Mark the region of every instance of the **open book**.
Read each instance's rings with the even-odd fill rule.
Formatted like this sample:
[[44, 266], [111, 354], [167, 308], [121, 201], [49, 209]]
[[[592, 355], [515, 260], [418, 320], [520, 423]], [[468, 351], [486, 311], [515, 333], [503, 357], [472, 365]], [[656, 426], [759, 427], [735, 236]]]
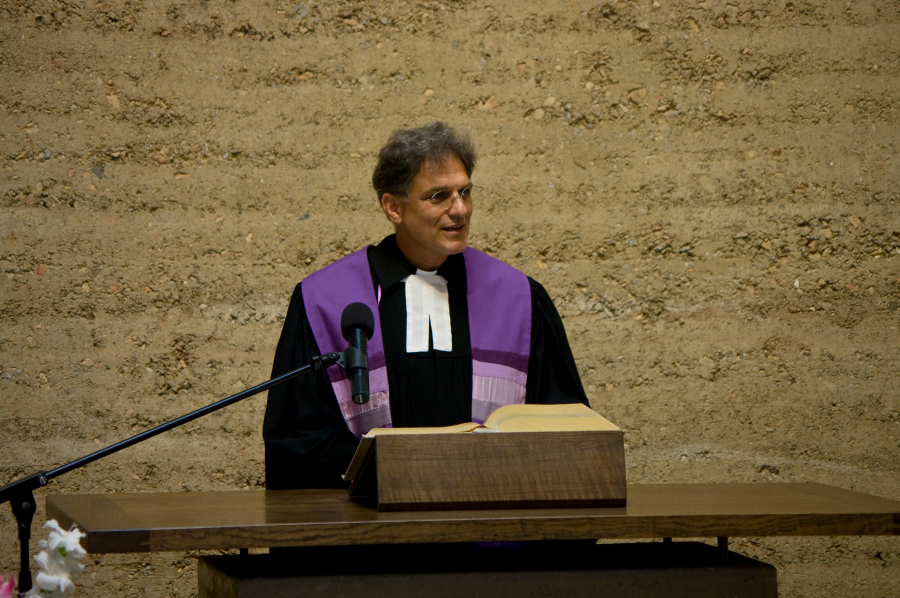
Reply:
[[492, 412], [483, 425], [472, 422], [443, 427], [374, 428], [362, 437], [371, 437], [387, 434], [434, 434], [480, 432], [526, 432], [619, 430], [620, 428], [583, 404], [518, 404], [501, 407]]
[[443, 427], [374, 428], [364, 435], [343, 479], [347, 481], [355, 480], [369, 458], [374, 446], [374, 439], [379, 436], [392, 435], [449, 434], [491, 432], [570, 432], [593, 431], [620, 431], [619, 427], [584, 405], [577, 404], [518, 404], [501, 407], [492, 412], [483, 425], [472, 422]]

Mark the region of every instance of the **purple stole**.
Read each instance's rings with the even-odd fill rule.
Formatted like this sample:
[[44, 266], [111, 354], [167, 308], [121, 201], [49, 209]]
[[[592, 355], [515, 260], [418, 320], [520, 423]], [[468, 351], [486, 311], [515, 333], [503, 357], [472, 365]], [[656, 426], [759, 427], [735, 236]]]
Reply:
[[[478, 250], [468, 248], [463, 252], [467, 281], [467, 300], [472, 356], [472, 420], [482, 423], [493, 410], [504, 405], [524, 403], [531, 339], [531, 293], [527, 277], [516, 269]], [[320, 353], [341, 352], [348, 346], [340, 331], [340, 317], [345, 306], [353, 302], [363, 302], [375, 313], [375, 331], [368, 344], [370, 401], [360, 406], [352, 402], [349, 381], [343, 369], [331, 366], [327, 371], [344, 419], [352, 432], [359, 436], [376, 427], [389, 427], [391, 422], [388, 381], [378, 307], [367, 256], [367, 248], [363, 248], [306, 277], [301, 287], [306, 313]]]

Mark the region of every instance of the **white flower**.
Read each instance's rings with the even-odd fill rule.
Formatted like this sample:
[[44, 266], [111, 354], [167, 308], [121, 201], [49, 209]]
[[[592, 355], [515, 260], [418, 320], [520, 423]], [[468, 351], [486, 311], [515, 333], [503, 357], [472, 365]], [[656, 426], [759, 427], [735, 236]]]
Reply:
[[86, 551], [80, 546], [80, 539], [87, 536], [74, 527], [69, 531], [63, 530], [55, 520], [50, 520], [43, 525], [51, 530], [47, 540], [40, 540], [39, 545], [44, 549], [35, 558], [40, 570], [37, 574], [34, 586], [28, 594], [28, 598], [55, 598], [64, 596], [68, 592], [74, 591], [75, 587], [73, 580], [85, 567], [77, 560], [86, 556]]
[[34, 587], [39, 588], [40, 592], [39, 596], [55, 595], [59, 592], [63, 593], [74, 591], [75, 587], [73, 583], [67, 574], [57, 575], [48, 574], [43, 571], [39, 571], [36, 576]]
[[83, 570], [84, 566], [77, 561], [87, 554], [80, 544], [80, 540], [87, 536], [74, 526], [70, 531], [63, 530], [55, 520], [50, 520], [43, 525], [51, 530], [48, 540], [38, 542], [42, 548], [49, 549], [50, 554], [58, 554], [63, 558], [66, 568], [70, 573], [72, 578]]

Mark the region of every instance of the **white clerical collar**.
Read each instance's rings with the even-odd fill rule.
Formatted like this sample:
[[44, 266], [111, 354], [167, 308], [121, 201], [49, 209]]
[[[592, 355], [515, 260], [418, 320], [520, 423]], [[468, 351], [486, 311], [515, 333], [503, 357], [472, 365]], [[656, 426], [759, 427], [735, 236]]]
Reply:
[[452, 351], [452, 337], [447, 284], [447, 280], [433, 271], [429, 272], [419, 270], [404, 279], [407, 317], [407, 353], [427, 352], [429, 348], [429, 328], [435, 350]]

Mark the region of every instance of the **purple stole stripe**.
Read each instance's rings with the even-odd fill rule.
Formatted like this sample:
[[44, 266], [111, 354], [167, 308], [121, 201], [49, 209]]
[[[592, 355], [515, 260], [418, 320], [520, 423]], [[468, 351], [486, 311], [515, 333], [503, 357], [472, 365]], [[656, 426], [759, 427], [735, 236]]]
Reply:
[[520, 385], [524, 387], [527, 379], [527, 373], [502, 365], [489, 363], [473, 360], [473, 375], [488, 378], [501, 378]]
[[[340, 318], [344, 308], [350, 303], [359, 302], [366, 304], [375, 316], [379, 312], [373, 289], [367, 257], [367, 248], [363, 248], [306, 277], [301, 286], [305, 309], [319, 350], [322, 354], [343, 351], [347, 346], [347, 341], [343, 338], [340, 328]], [[375, 317], [375, 331], [369, 343], [368, 357], [370, 364], [376, 359], [380, 359], [380, 365], [384, 365], [384, 356], [379, 317]], [[334, 370], [341, 371], [339, 367]]]
[[363, 248], [306, 277], [301, 286], [307, 316], [320, 353], [342, 352], [348, 346], [340, 331], [340, 319], [344, 308], [350, 303], [361, 302], [367, 305], [374, 315], [375, 330], [368, 344], [370, 401], [362, 406], [352, 402], [350, 384], [345, 371], [337, 366], [329, 367], [327, 372], [344, 418], [353, 433], [360, 436], [372, 428], [390, 424], [390, 414], [387, 376], [377, 301], [372, 285], [372, 280], [367, 257], [367, 248]]
[[497, 259], [468, 247], [463, 254], [465, 260], [467, 277], [467, 299], [473, 360], [503, 365], [527, 374], [531, 335], [531, 301], [530, 286], [525, 275]]
[[495, 258], [468, 247], [463, 254], [466, 262], [469, 323], [473, 360], [472, 419], [482, 423], [493, 411], [501, 406], [525, 402], [526, 386], [531, 336], [531, 291], [526, 276]]
[[[531, 303], [530, 286], [525, 275], [495, 258], [468, 247], [463, 254], [467, 278], [467, 298], [473, 366], [472, 420], [482, 423], [493, 410], [504, 405], [524, 402], [531, 337]], [[373, 288], [366, 247], [305, 278], [301, 288], [309, 322], [321, 353], [344, 351], [347, 345], [340, 332], [340, 316], [345, 306], [353, 302], [363, 302], [378, 314], [378, 300]], [[379, 317], [375, 317], [375, 333], [368, 343], [370, 374], [370, 401], [362, 406], [352, 403], [349, 381], [341, 367], [331, 367], [327, 372], [344, 418], [353, 434], [360, 436], [375, 427], [391, 426], [389, 392]]]

